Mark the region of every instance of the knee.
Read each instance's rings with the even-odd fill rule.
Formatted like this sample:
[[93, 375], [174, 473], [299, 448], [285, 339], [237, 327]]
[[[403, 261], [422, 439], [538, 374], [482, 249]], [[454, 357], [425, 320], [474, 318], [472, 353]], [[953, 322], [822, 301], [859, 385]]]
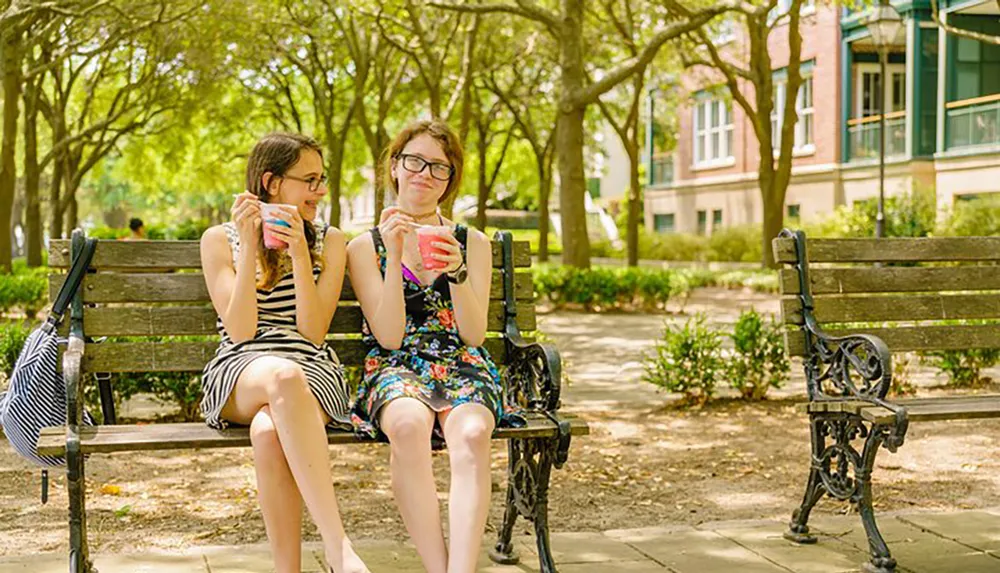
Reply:
[[427, 450], [429, 453], [432, 427], [424, 420], [412, 415], [402, 415], [386, 421], [383, 425], [383, 431], [388, 437], [394, 455], [407, 455]]
[[275, 460], [284, 456], [283, 450], [280, 443], [277, 431], [269, 414], [263, 410], [252, 418], [249, 430], [251, 443], [253, 447], [255, 458], [259, 461]]
[[273, 359], [268, 362], [268, 374], [267, 393], [271, 400], [287, 396], [292, 393], [302, 393], [309, 390], [304, 371], [301, 366], [291, 361], [283, 359]]
[[449, 450], [455, 453], [469, 455], [481, 454], [489, 451], [492, 431], [492, 423], [484, 416], [475, 416], [462, 419], [455, 428], [449, 428], [451, 431], [447, 437]]

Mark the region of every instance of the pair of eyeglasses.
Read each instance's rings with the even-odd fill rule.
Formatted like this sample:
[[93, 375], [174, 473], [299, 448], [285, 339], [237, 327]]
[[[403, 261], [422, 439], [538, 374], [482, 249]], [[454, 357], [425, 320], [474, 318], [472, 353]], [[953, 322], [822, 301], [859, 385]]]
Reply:
[[397, 157], [399, 157], [403, 166], [407, 171], [418, 174], [424, 171], [425, 168], [429, 167], [431, 177], [440, 181], [449, 181], [454, 172], [454, 167], [448, 164], [440, 163], [430, 162], [417, 155], [401, 154]]
[[282, 176], [283, 178], [303, 182], [307, 184], [310, 191], [312, 192], [316, 192], [320, 186], [326, 186], [327, 182], [327, 178], [325, 174], [318, 177], [312, 177], [305, 178], [289, 175]]

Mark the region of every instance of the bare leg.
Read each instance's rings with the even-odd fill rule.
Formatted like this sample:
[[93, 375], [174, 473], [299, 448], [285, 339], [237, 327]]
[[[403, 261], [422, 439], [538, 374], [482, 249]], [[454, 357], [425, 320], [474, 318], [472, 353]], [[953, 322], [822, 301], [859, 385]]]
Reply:
[[448, 573], [474, 573], [482, 543], [488, 513], [491, 489], [490, 472], [490, 440], [495, 424], [493, 415], [487, 407], [469, 402], [440, 415], [448, 448], [451, 468], [451, 483], [449, 499], [449, 552]]
[[255, 360], [243, 371], [230, 398], [222, 412], [222, 418], [241, 424], [250, 424], [262, 407], [269, 406], [270, 414], [289, 467], [304, 501], [322, 536], [327, 558], [336, 573], [360, 573], [369, 571], [355, 552], [344, 530], [333, 486], [329, 462], [329, 451], [325, 433], [326, 417], [309, 388], [302, 368], [291, 361], [276, 357], [263, 357]]
[[259, 501], [277, 573], [299, 573], [301, 569], [301, 525], [302, 499], [286, 459], [268, 406], [263, 406], [250, 423], [250, 435], [253, 448]]
[[383, 407], [380, 426], [389, 439], [391, 447], [391, 460], [390, 467], [394, 494], [403, 520], [428, 573], [446, 573], [448, 557], [441, 525], [440, 510], [432, 468], [431, 447], [430, 439], [435, 419], [433, 411], [420, 401], [412, 398], [398, 398]]

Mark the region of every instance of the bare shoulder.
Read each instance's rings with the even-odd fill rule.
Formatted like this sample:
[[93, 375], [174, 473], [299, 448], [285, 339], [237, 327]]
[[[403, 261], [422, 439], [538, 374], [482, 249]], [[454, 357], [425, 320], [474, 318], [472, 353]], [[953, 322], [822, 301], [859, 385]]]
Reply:
[[216, 225], [206, 229], [201, 238], [201, 246], [203, 250], [207, 248], [216, 249], [226, 246], [228, 249], [228, 242], [225, 228], [221, 225]]
[[479, 245], [477, 246], [489, 245], [490, 241], [489, 237], [484, 233], [477, 229], [469, 227], [467, 231], [467, 234], [469, 245]]
[[364, 232], [353, 238], [347, 245], [347, 251], [349, 255], [361, 255], [374, 252], [374, 243], [370, 232]]
[[340, 229], [333, 226], [328, 226], [324, 236], [324, 245], [328, 247], [335, 246], [343, 247], [346, 241], [346, 234]]

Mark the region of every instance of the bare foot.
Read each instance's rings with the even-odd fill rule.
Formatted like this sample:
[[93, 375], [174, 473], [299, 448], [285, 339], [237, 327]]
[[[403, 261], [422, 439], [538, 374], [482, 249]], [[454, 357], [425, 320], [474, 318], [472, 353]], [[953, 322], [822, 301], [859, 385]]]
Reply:
[[327, 550], [325, 557], [328, 566], [332, 573], [371, 573], [360, 557], [356, 553], [350, 540], [345, 537], [340, 547], [333, 551]]

